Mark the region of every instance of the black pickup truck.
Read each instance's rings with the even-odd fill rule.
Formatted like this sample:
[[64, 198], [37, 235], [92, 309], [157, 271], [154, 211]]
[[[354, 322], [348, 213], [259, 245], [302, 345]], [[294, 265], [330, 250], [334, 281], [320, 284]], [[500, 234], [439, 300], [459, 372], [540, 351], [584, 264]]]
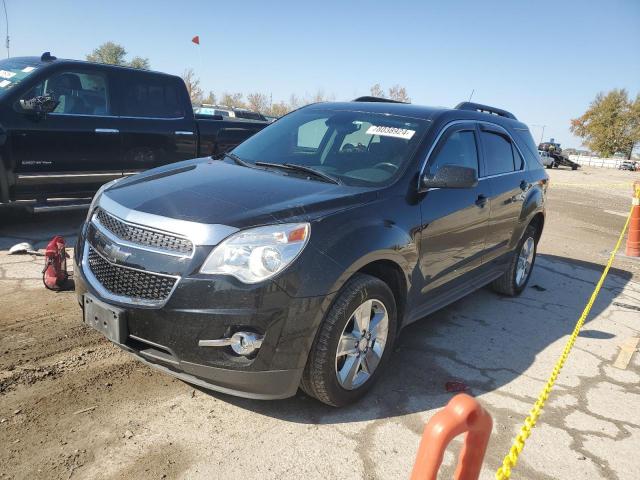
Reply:
[[[40, 57], [16, 57], [0, 61], [0, 206], [23, 200], [41, 210], [57, 206], [53, 198], [89, 198], [100, 185], [116, 178], [173, 162], [225, 152], [266, 126], [268, 122], [213, 116], [194, 115], [185, 84], [179, 77], [161, 73], [81, 61], [57, 59], [46, 52]], [[71, 206], [81, 203], [76, 199]]]

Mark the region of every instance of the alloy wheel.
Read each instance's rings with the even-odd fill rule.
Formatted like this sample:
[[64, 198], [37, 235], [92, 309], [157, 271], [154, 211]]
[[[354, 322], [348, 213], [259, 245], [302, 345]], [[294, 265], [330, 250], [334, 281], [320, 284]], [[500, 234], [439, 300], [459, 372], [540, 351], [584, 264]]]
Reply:
[[336, 374], [339, 384], [347, 390], [352, 390], [361, 386], [372, 376], [379, 364], [383, 354], [387, 339], [389, 320], [387, 309], [381, 301], [374, 299], [369, 299], [356, 308], [347, 322], [338, 342], [335, 364]]

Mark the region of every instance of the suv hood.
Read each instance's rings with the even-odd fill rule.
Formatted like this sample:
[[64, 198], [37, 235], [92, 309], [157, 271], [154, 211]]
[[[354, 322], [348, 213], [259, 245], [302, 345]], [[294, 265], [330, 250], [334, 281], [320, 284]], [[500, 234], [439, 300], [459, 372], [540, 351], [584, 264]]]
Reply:
[[199, 159], [178, 163], [150, 170], [123, 180], [105, 191], [105, 196], [130, 209], [176, 219], [207, 224], [222, 224], [242, 229], [247, 227], [285, 221], [308, 221], [361, 204], [371, 202], [377, 198], [377, 192], [370, 188], [343, 186], [312, 180], [299, 176], [287, 176], [278, 171], [251, 168], [210, 159]]

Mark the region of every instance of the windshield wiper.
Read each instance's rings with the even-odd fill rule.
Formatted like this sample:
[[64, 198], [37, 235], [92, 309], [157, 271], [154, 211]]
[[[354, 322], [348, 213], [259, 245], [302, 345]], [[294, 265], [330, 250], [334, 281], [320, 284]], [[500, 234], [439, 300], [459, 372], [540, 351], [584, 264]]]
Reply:
[[233, 160], [236, 164], [247, 167], [252, 167], [252, 165], [247, 162], [236, 155], [232, 153], [227, 152], [223, 152], [225, 153], [219, 154], [212, 158], [219, 160], [225, 157], [227, 157]]
[[286, 163], [282, 164], [257, 161], [255, 165], [282, 169], [287, 170], [301, 171], [302, 172], [309, 173], [322, 180], [330, 183], [339, 184], [343, 183], [337, 178], [326, 173], [309, 166], [301, 165], [290, 163]]

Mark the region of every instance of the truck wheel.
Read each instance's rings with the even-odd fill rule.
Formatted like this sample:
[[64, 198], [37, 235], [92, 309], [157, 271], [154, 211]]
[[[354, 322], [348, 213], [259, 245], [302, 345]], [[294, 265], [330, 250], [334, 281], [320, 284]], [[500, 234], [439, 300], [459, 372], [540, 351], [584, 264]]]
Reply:
[[547, 170], [548, 169], [551, 169], [553, 165], [554, 164], [550, 164], [546, 165]]
[[310, 353], [302, 378], [301, 387], [306, 393], [329, 405], [339, 407], [355, 402], [363, 396], [374, 384], [387, 362], [389, 356], [393, 350], [397, 325], [397, 316], [395, 299], [389, 287], [379, 279], [368, 275], [356, 274], [340, 291], [334, 303], [326, 315], [320, 327]]
[[573, 170], [577, 170], [578, 166], [576, 165], [572, 165], [571, 169]]
[[538, 236], [536, 227], [529, 225], [526, 229], [516, 249], [505, 273], [491, 284], [492, 289], [498, 293], [509, 296], [517, 296], [524, 290], [529, 280], [536, 258]]

